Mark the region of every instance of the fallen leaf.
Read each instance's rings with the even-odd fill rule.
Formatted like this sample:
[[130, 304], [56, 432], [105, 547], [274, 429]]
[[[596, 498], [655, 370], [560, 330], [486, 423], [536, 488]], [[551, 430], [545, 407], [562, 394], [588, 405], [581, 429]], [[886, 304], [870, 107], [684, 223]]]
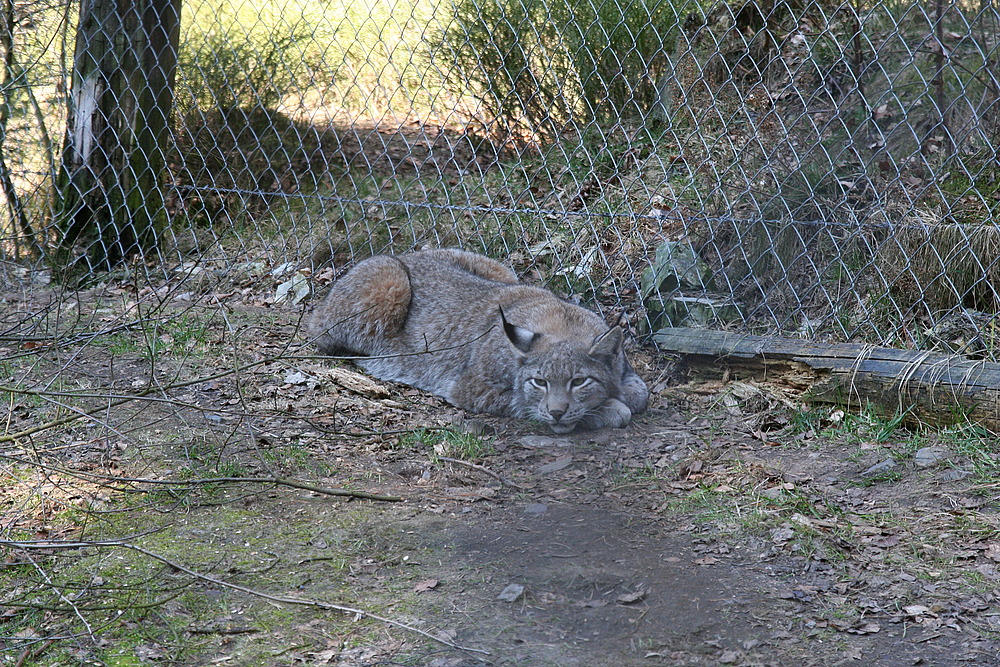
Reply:
[[304, 384], [308, 381], [308, 377], [300, 371], [296, 370], [288, 370], [285, 374], [283, 379], [285, 384], [296, 385]]
[[703, 470], [704, 463], [701, 459], [694, 459], [680, 469], [680, 475], [683, 477], [688, 477], [699, 473]]
[[794, 537], [794, 531], [790, 526], [785, 526], [773, 530], [771, 534], [772, 540], [776, 543], [782, 543], [787, 542]]
[[876, 623], [870, 622], [863, 625], [853, 628], [847, 630], [848, 633], [861, 635], [879, 633], [882, 628]]
[[311, 290], [308, 278], [299, 271], [292, 278], [280, 284], [276, 289], [274, 297], [274, 302], [278, 304], [285, 303], [292, 305], [296, 305], [308, 296]]
[[340, 654], [341, 650], [338, 648], [334, 648], [312, 654], [310, 654], [315, 664], [325, 664], [329, 663]]
[[138, 645], [134, 650], [136, 657], [142, 662], [158, 660], [164, 657], [165, 654], [160, 647], [153, 645]]
[[458, 630], [454, 628], [447, 628], [439, 631], [434, 635], [442, 640], [446, 641], [450, 641], [455, 639], [458, 635]]
[[756, 429], [751, 432], [751, 435], [759, 440], [766, 445], [772, 447], [779, 446], [782, 444], [777, 441], [772, 439], [761, 429]]
[[871, 544], [877, 547], [886, 548], [898, 545], [900, 541], [899, 535], [889, 535], [888, 536], [880, 537], [871, 540]]
[[565, 469], [573, 463], [573, 459], [572, 455], [567, 455], [547, 464], [540, 466], [535, 472], [536, 475], [544, 475], [553, 473]]
[[617, 602], [622, 605], [634, 603], [640, 601], [646, 597], [647, 591], [640, 589], [632, 593], [620, 595], [616, 598]]
[[436, 588], [440, 584], [439, 580], [433, 579], [429, 579], [422, 581], [418, 582], [414, 587], [414, 591], [419, 593], [424, 592], [430, 591]]
[[903, 611], [909, 616], [918, 617], [930, 613], [931, 611], [929, 607], [922, 605], [917, 604], [913, 605], [910, 605], [903, 607]]
[[592, 608], [600, 608], [608, 605], [608, 600], [597, 599], [593, 599], [587, 601], [582, 604], [583, 607]]

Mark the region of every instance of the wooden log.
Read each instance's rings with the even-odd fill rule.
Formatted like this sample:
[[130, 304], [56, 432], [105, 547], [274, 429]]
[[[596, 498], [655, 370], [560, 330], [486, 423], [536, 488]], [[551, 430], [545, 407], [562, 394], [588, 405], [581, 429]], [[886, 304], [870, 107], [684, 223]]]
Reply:
[[993, 430], [1000, 429], [1000, 364], [939, 352], [902, 350], [857, 343], [832, 344], [788, 338], [757, 336], [704, 329], [682, 328], [665, 328], [654, 333], [652, 338], [662, 352], [679, 353], [694, 374], [705, 376], [728, 374], [732, 377], [746, 377], [784, 384], [802, 392], [805, 400], [815, 403], [840, 405], [854, 409], [870, 406], [887, 415], [904, 414], [907, 419], [936, 424], [947, 424], [970, 420]]

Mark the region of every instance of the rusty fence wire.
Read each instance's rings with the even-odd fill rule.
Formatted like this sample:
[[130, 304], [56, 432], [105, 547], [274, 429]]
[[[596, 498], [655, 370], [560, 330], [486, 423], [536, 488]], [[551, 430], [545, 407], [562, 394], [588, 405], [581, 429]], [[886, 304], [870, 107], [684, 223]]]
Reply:
[[126, 279], [158, 284], [187, 280], [194, 295], [218, 292], [220, 284], [252, 285], [273, 302], [301, 304], [356, 258], [424, 246], [461, 246], [507, 260], [525, 277], [607, 310], [634, 311], [640, 330], [693, 325], [827, 340], [854, 340], [919, 349], [941, 349], [995, 359], [1000, 288], [1000, 78], [1000, 13], [992, 1], [712, 2], [641, 0], [264, 0], [187, 0], [181, 4], [171, 105], [161, 171], [155, 242], [108, 260], [108, 246], [132, 218], [71, 235], [60, 210], [68, 118], [80, 112], [73, 73], [83, 17], [103, 1], [3, 0], [0, 41], [4, 62], [0, 108], [0, 280], [10, 290], [51, 282]]

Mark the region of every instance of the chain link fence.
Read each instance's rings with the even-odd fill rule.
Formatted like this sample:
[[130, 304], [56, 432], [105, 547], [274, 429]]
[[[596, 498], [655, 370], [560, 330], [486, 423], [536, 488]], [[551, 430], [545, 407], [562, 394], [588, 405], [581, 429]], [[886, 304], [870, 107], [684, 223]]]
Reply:
[[3, 0], [0, 49], [5, 55], [0, 113], [0, 182], [5, 196], [0, 225], [0, 280], [21, 289], [45, 281], [71, 254], [85, 281], [125, 275], [155, 284], [188, 279], [194, 293], [220, 292], [220, 284], [252, 285], [278, 300], [297, 304], [359, 257], [426, 246], [460, 246], [509, 261], [520, 274], [599, 307], [636, 312], [641, 330], [690, 324], [826, 340], [858, 340], [900, 347], [944, 349], [995, 360], [1000, 299], [1000, 157], [1000, 13], [992, 2], [706, 2], [643, 0], [327, 0], [186, 0], [181, 8], [174, 87], [155, 247], [106, 267], [93, 260], [109, 235], [68, 237], [59, 217], [59, 173], [72, 105], [74, 49], [80, 10], [57, 0]]

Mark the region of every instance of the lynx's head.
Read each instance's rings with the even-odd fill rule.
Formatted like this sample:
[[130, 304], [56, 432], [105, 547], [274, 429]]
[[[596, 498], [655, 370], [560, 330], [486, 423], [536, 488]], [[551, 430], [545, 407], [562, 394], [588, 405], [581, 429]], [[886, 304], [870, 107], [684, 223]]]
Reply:
[[622, 377], [623, 358], [622, 351], [623, 333], [619, 327], [614, 327], [594, 337], [584, 336], [579, 339], [550, 341], [543, 335], [509, 323], [501, 314], [505, 334], [517, 353], [519, 364], [515, 372], [513, 407], [518, 416], [546, 423], [557, 434], [569, 433], [588, 415], [598, 410], [611, 398], [617, 397]]

